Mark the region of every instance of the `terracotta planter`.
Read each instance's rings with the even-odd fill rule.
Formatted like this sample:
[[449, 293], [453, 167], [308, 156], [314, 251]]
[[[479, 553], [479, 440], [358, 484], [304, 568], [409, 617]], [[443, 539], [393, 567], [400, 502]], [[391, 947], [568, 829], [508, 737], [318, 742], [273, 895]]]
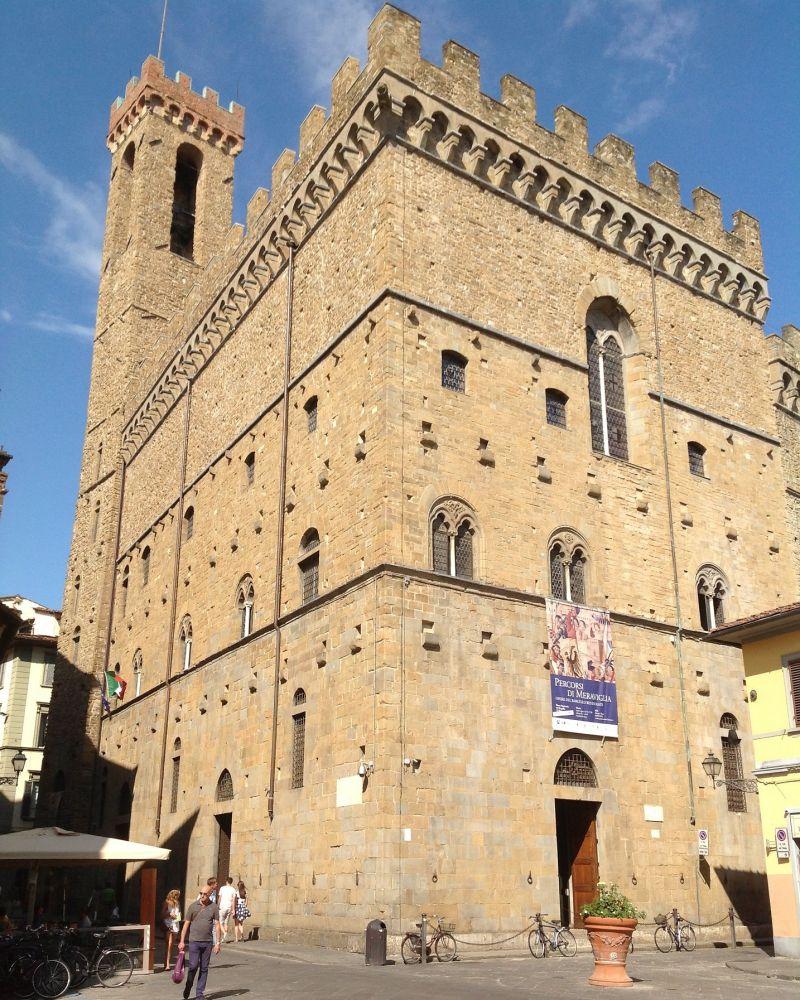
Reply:
[[626, 973], [626, 962], [633, 932], [637, 925], [637, 919], [629, 919], [586, 916], [583, 922], [594, 954], [595, 968], [589, 980], [590, 984], [603, 987], [626, 987], [633, 986], [633, 981]]

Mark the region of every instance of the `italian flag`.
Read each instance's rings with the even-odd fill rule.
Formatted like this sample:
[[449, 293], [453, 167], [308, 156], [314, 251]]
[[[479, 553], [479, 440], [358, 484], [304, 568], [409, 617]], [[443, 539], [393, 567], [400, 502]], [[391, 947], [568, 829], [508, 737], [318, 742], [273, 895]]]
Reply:
[[112, 670], [105, 670], [106, 686], [106, 693], [108, 698], [116, 697], [121, 701], [124, 697], [125, 691], [127, 686], [126, 682], [119, 674]]

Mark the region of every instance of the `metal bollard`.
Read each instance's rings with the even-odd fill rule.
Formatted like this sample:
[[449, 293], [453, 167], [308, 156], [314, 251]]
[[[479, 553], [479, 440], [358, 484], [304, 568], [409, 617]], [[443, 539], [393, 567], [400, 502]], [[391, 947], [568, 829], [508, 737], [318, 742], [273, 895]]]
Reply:
[[731, 948], [736, 949], [737, 945], [735, 923], [735, 913], [733, 907], [729, 907], [728, 914], [730, 926], [731, 940]]
[[421, 945], [420, 964], [427, 964], [427, 915], [422, 912], [421, 917], [420, 936], [421, 934]]

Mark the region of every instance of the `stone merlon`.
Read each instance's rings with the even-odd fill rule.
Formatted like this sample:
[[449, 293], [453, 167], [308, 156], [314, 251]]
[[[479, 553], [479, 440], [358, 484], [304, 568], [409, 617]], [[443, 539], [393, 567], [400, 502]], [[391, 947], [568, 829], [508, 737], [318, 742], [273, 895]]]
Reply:
[[141, 77], [133, 77], [126, 86], [125, 96], [116, 98], [111, 107], [107, 145], [113, 150], [121, 143], [138, 117], [149, 111], [170, 117], [188, 131], [216, 145], [223, 145], [234, 156], [241, 151], [244, 140], [244, 107], [231, 101], [227, 110], [219, 105], [219, 94], [207, 87], [199, 94], [191, 89], [191, 79], [178, 71], [175, 81], [165, 76], [163, 61], [149, 55], [142, 66]]

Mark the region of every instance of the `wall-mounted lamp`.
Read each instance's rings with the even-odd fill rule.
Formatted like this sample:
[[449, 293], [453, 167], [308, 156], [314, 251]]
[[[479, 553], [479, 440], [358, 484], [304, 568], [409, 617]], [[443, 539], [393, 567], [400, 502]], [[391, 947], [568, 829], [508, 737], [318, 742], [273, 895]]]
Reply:
[[410, 768], [414, 772], [418, 771], [421, 765], [421, 759], [417, 758], [407, 757], [403, 759], [403, 763], [406, 768]]
[[27, 762], [27, 756], [19, 749], [12, 759], [12, 764], [14, 772], [14, 776], [6, 776], [0, 777], [0, 784], [10, 784], [17, 785], [20, 773], [23, 771]]
[[359, 762], [358, 775], [363, 778], [366, 777], [374, 772], [374, 762], [363, 759]]

